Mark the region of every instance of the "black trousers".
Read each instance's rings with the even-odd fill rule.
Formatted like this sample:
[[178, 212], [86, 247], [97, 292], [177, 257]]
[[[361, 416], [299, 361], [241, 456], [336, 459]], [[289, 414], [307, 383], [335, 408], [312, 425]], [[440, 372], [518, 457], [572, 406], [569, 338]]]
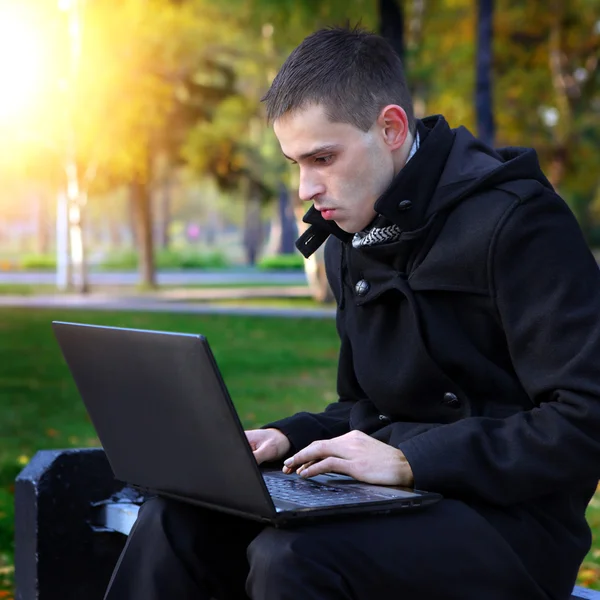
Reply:
[[144, 504], [111, 580], [104, 600], [239, 600], [374, 600], [390, 598], [396, 600], [546, 600], [550, 599], [529, 576], [519, 558], [498, 532], [475, 511], [462, 502], [447, 500], [419, 512], [312, 523], [287, 529], [279, 529], [169, 500], [155, 498]]

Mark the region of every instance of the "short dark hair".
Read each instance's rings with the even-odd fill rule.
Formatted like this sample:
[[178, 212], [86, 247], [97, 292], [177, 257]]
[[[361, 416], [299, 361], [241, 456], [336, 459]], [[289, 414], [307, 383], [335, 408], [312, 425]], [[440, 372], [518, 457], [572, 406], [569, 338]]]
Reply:
[[414, 134], [415, 122], [412, 99], [407, 84], [401, 59], [384, 38], [360, 28], [348, 28], [334, 27], [319, 30], [305, 38], [286, 60], [262, 100], [266, 105], [267, 119], [272, 122], [289, 112], [314, 103], [323, 105], [329, 119], [333, 122], [349, 123], [367, 132], [376, 120], [382, 108], [389, 104], [396, 104], [402, 107], [407, 114], [410, 131]]

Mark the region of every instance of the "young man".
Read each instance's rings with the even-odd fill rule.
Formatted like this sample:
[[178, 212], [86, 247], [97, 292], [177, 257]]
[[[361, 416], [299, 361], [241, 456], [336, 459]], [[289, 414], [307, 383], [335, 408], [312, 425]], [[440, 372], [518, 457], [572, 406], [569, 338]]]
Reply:
[[514, 148], [495, 151], [481, 144], [464, 128], [453, 130], [440, 115], [416, 122], [399, 59], [384, 40], [366, 32], [335, 29], [313, 33], [289, 56], [264, 99], [283, 153], [300, 168], [300, 198], [313, 204], [304, 219], [312, 225], [297, 244], [307, 256], [326, 240], [327, 273], [338, 303], [337, 324], [341, 341], [338, 384], [339, 400], [320, 414], [301, 413], [247, 434], [258, 462], [286, 458], [284, 470], [309, 476], [333, 470], [370, 483], [406, 485], [443, 493], [444, 501], [419, 513], [321, 523], [280, 530], [157, 498], [145, 504], [107, 592], [107, 600], [233, 599], [274, 600], [381, 599], [532, 600], [567, 599], [591, 539], [584, 512], [600, 474], [600, 274], [571, 213], [541, 173], [534, 150]]

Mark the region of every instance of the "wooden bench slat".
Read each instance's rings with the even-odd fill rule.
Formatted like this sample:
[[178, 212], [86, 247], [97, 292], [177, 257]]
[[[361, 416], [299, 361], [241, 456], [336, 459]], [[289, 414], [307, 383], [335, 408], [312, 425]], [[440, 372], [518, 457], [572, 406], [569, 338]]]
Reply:
[[117, 503], [109, 503], [100, 507], [98, 518], [98, 524], [102, 526], [104, 530], [118, 532], [128, 536], [137, 518], [140, 506], [137, 504], [123, 502]]
[[573, 591], [573, 595], [571, 596], [571, 600], [600, 600], [600, 591], [591, 590], [587, 588], [576, 586]]

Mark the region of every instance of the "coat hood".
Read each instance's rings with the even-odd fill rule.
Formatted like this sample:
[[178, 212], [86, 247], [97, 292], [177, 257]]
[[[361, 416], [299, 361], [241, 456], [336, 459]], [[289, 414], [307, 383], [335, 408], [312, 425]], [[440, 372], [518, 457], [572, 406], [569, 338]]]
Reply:
[[[406, 231], [417, 230], [435, 213], [450, 209], [462, 200], [472, 195], [508, 182], [520, 180], [536, 180], [552, 190], [551, 185], [541, 170], [536, 151], [530, 148], [510, 147], [493, 149], [482, 143], [464, 127], [451, 129], [443, 116], [438, 115], [416, 122], [421, 142], [419, 150], [393, 180], [388, 188], [375, 203], [375, 211]], [[349, 242], [353, 236], [343, 231], [333, 222], [325, 220], [313, 205], [302, 220], [312, 226], [297, 240], [296, 246], [305, 257], [309, 257], [332, 234], [344, 241]]]

